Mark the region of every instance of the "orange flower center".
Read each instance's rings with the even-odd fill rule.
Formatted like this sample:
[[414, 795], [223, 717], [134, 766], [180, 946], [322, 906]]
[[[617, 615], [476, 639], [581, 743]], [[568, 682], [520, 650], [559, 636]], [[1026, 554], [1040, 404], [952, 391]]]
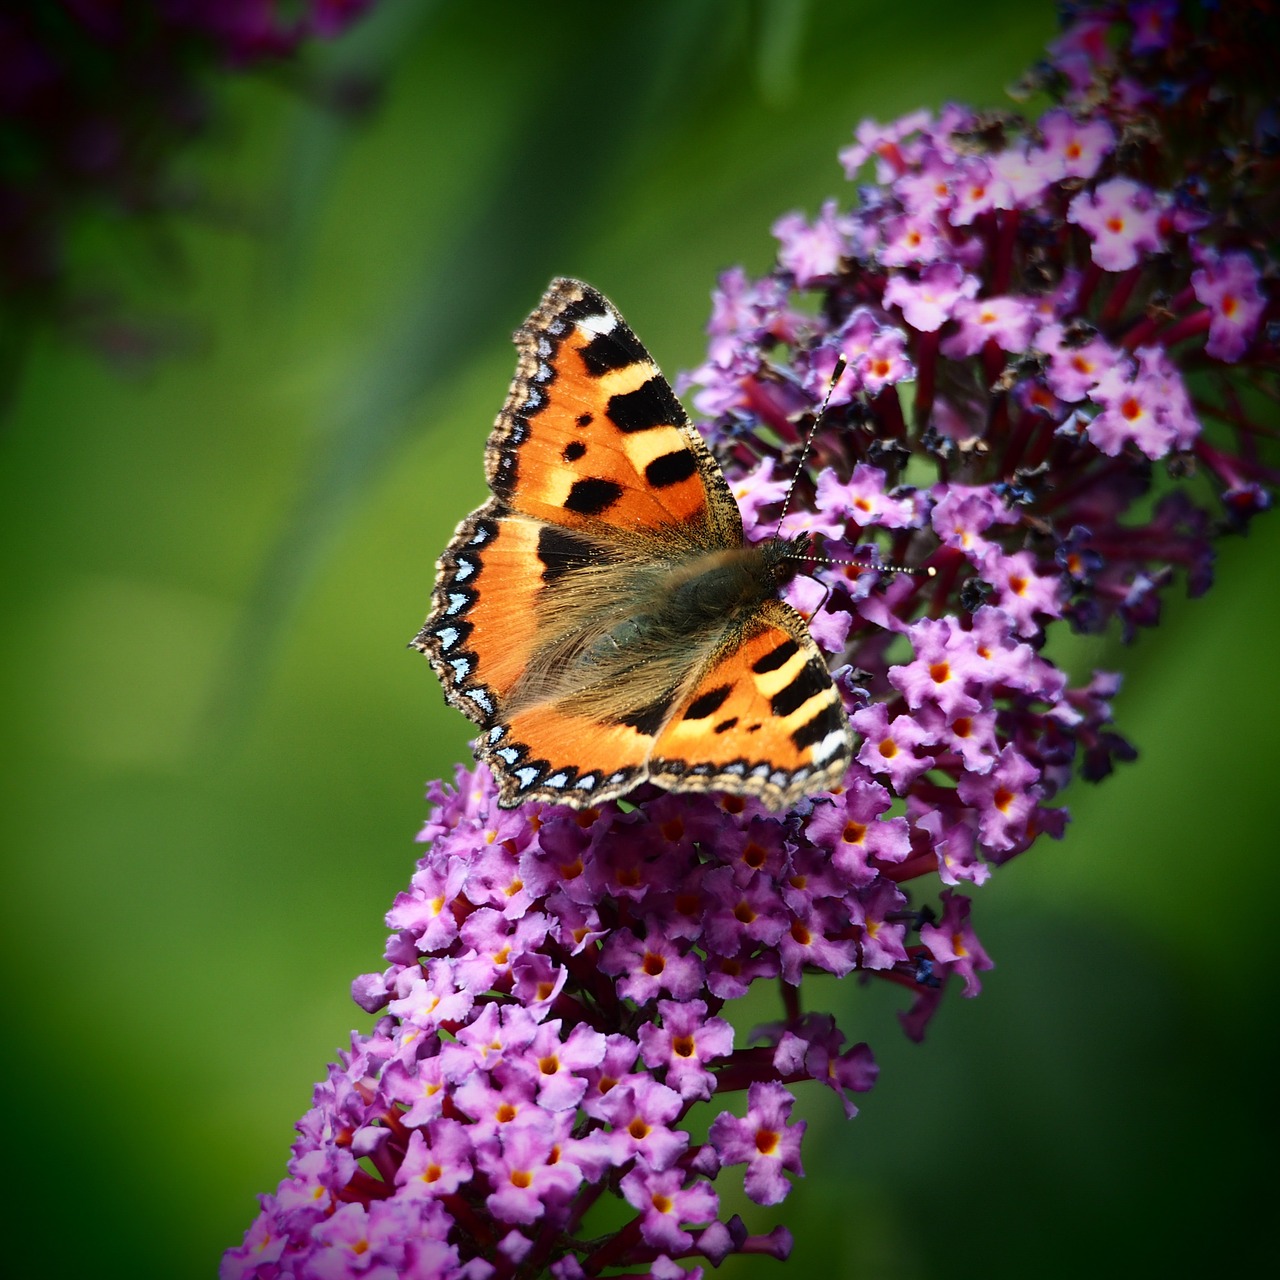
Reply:
[[772, 1155], [778, 1147], [780, 1135], [775, 1131], [767, 1129], [759, 1129], [755, 1136], [755, 1144], [760, 1154], [765, 1155]]

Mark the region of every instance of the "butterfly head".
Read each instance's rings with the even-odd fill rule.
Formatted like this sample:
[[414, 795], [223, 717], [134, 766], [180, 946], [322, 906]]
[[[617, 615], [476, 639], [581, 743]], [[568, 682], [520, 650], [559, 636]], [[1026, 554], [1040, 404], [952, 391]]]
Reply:
[[813, 558], [813, 542], [811, 533], [803, 532], [791, 537], [775, 537], [760, 545], [762, 557], [776, 585], [782, 587], [800, 572], [804, 564]]

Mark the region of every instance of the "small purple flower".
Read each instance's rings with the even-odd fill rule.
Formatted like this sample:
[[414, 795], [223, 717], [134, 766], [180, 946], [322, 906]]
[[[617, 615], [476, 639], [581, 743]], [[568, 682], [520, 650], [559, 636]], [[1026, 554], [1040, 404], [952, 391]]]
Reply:
[[911, 663], [889, 668], [888, 678], [904, 696], [909, 707], [916, 711], [928, 706], [939, 707], [948, 717], [977, 714], [982, 705], [968, 693], [968, 681], [979, 675], [978, 656], [952, 644], [957, 631], [947, 620], [923, 619], [908, 631], [917, 655]]
[[835, 909], [823, 902], [815, 902], [804, 908], [794, 908], [790, 926], [780, 935], [778, 949], [782, 980], [793, 986], [799, 986], [805, 969], [825, 971], [840, 976], [847, 974], [856, 964], [856, 948], [852, 940], [841, 936], [841, 926], [837, 923]]
[[845, 611], [826, 608], [829, 592], [822, 582], [810, 577], [796, 577], [785, 589], [785, 598], [808, 622], [811, 635], [820, 648], [829, 653], [839, 654], [845, 649], [853, 618]]
[[980, 215], [993, 209], [999, 193], [988, 164], [983, 160], [971, 159], [963, 167], [955, 187], [953, 204], [948, 213], [948, 221], [954, 226], [971, 226]]
[[910, 528], [917, 522], [916, 504], [908, 498], [892, 497], [885, 492], [885, 476], [882, 469], [859, 463], [846, 483], [841, 483], [831, 471], [824, 470], [819, 477], [815, 502], [818, 511], [835, 517], [843, 528], [851, 523], [857, 526], [873, 525], [891, 528]]
[[517, 1073], [527, 1078], [536, 1089], [538, 1105], [552, 1112], [575, 1108], [582, 1099], [588, 1086], [588, 1072], [603, 1060], [607, 1048], [604, 1035], [585, 1025], [577, 1025], [563, 1041], [559, 1035], [561, 1024], [558, 1019], [540, 1025], [519, 1059], [505, 1060], [500, 1069], [504, 1080]]
[[1027, 347], [1036, 322], [1036, 312], [1029, 300], [1006, 296], [975, 299], [963, 299], [956, 303], [953, 314], [958, 330], [942, 340], [941, 352], [952, 359], [976, 355], [990, 342], [1001, 350], [1008, 352], [1021, 351]]
[[1038, 571], [1035, 558], [1030, 552], [1018, 552], [1011, 555], [990, 554], [984, 565], [984, 577], [995, 588], [992, 604], [1004, 610], [1013, 621], [1018, 634], [1025, 637], [1037, 635], [1041, 628], [1040, 618], [1059, 618], [1062, 612], [1061, 599], [1062, 585], [1058, 574], [1045, 574]]
[[391, 1001], [387, 1006], [390, 1013], [429, 1032], [437, 1029], [443, 1023], [460, 1021], [466, 1017], [475, 1001], [470, 993], [457, 989], [452, 973], [443, 965], [433, 965], [434, 973], [430, 979], [417, 975], [411, 975], [409, 989], [404, 997]]
[[957, 787], [958, 797], [978, 813], [978, 834], [984, 847], [994, 852], [1006, 851], [1025, 844], [1028, 825], [1043, 790], [1037, 784], [1040, 772], [1012, 746], [1005, 746], [990, 772], [980, 774], [966, 773]]
[[1034, 344], [1049, 357], [1046, 379], [1051, 390], [1061, 400], [1072, 403], [1086, 399], [1122, 358], [1098, 335], [1074, 336], [1069, 341], [1063, 324], [1054, 323], [1040, 327]]
[[[687, 1176], [681, 1170], [657, 1171], [638, 1166], [622, 1179], [621, 1189], [627, 1201], [640, 1212], [640, 1231], [645, 1242], [659, 1249], [681, 1254], [688, 1250], [693, 1241], [691, 1233], [681, 1227], [682, 1223], [705, 1223], [714, 1219], [719, 1207], [718, 1195], [703, 1181], [688, 1187], [683, 1186]], [[686, 1275], [682, 1268], [671, 1274]]]
[[863, 165], [874, 156], [879, 158], [882, 166], [877, 175], [877, 182], [889, 182], [899, 169], [898, 143], [929, 124], [931, 117], [928, 111], [922, 110], [887, 125], [868, 120], [862, 121], [854, 130], [857, 143], [840, 151], [839, 158], [848, 178], [854, 179]]
[[763, 461], [758, 468], [738, 479], [731, 487], [742, 517], [744, 528], [748, 535], [754, 533], [763, 522], [771, 533], [773, 524], [761, 517], [762, 508], [771, 507], [781, 503], [791, 482], [787, 478], [774, 478], [775, 460], [769, 457]]
[[782, 1085], [771, 1082], [751, 1084], [748, 1093], [747, 1115], [740, 1119], [724, 1111], [711, 1123], [708, 1138], [723, 1165], [746, 1163], [745, 1191], [757, 1204], [768, 1205], [780, 1203], [790, 1193], [791, 1185], [784, 1172], [804, 1176], [799, 1152], [806, 1121], [790, 1123], [788, 1119], [795, 1100]]
[[1054, 179], [1054, 174], [1042, 151], [1024, 143], [1006, 148], [991, 157], [989, 163], [992, 177], [993, 193], [992, 204], [997, 211], [1034, 207], [1046, 188]]
[[811, 224], [799, 213], [788, 213], [773, 224], [772, 233], [780, 241], [779, 256], [780, 265], [795, 276], [797, 285], [805, 287], [820, 279], [834, 275], [842, 258], [847, 251], [848, 237], [835, 201], [827, 201], [815, 221]]
[[1201, 267], [1190, 276], [1196, 299], [1209, 309], [1211, 317], [1206, 352], [1210, 357], [1229, 362], [1239, 361], [1255, 334], [1266, 304], [1261, 288], [1257, 269], [1249, 255], [1243, 252], [1231, 252], [1218, 257], [1206, 251], [1201, 257]]
[[610, 1092], [600, 1107], [600, 1114], [613, 1125], [609, 1139], [613, 1163], [620, 1165], [636, 1157], [650, 1168], [661, 1171], [670, 1167], [683, 1154], [689, 1143], [688, 1133], [670, 1127], [681, 1114], [683, 1105], [680, 1093], [643, 1075], [637, 1075], [632, 1083], [620, 1084]]
[[937, 964], [947, 971], [959, 974], [964, 982], [963, 994], [970, 997], [977, 995], [982, 987], [976, 973], [992, 968], [992, 962], [973, 932], [969, 920], [972, 905], [971, 900], [950, 890], [944, 890], [941, 896], [944, 907], [943, 919], [936, 925], [928, 924], [921, 927], [920, 937]]
[[954, 262], [940, 262], [924, 268], [914, 282], [905, 276], [893, 276], [885, 287], [883, 296], [885, 304], [899, 307], [908, 325], [922, 332], [935, 332], [953, 315], [962, 300], [973, 298], [978, 291], [979, 281]]
[[905, 795], [913, 782], [933, 765], [930, 757], [916, 754], [916, 750], [932, 741], [932, 736], [918, 718], [905, 714], [897, 715], [890, 722], [887, 707], [882, 703], [877, 703], [853, 715], [850, 721], [864, 739], [857, 758], [871, 772], [886, 775], [897, 794]]
[[880, 1071], [868, 1046], [860, 1043], [844, 1051], [845, 1037], [830, 1015], [810, 1014], [801, 1019], [794, 1030], [782, 1030], [773, 1057], [774, 1067], [786, 1077], [803, 1076], [825, 1084], [840, 1096], [846, 1117], [851, 1120], [857, 1113], [857, 1108], [848, 1095], [872, 1089]]
[[921, 266], [939, 259], [945, 252], [945, 241], [940, 233], [935, 215], [915, 212], [904, 214], [887, 222], [884, 231], [884, 239], [878, 251], [879, 262], [888, 267], [910, 267]]
[[860, 967], [865, 970], [887, 970], [905, 963], [908, 957], [904, 942], [908, 930], [904, 913], [907, 906], [906, 896], [889, 880], [880, 877], [850, 900], [850, 922], [860, 927], [859, 950]]
[[565, 1157], [565, 1147], [570, 1138], [569, 1117], [530, 1112], [524, 1117], [503, 1127], [495, 1138], [478, 1149], [476, 1155], [477, 1168], [485, 1174], [492, 1189], [486, 1200], [487, 1209], [501, 1222], [528, 1224], [548, 1216], [552, 1221], [564, 1218], [574, 1193], [583, 1180], [583, 1171]]
[[653, 1070], [664, 1069], [666, 1082], [685, 1099], [708, 1099], [714, 1091], [716, 1080], [705, 1064], [730, 1054], [733, 1047], [733, 1027], [720, 1017], [709, 1017], [706, 1003], [699, 1000], [682, 1004], [672, 1001], [660, 1001], [657, 1008], [663, 1023], [659, 1026], [651, 1023], [642, 1027], [640, 1033], [641, 1050], [646, 1066]]
[[1130, 48], [1136, 54], [1145, 54], [1157, 52], [1168, 47], [1173, 34], [1173, 29], [1178, 11], [1178, 0], [1135, 0], [1130, 9], [1129, 17], [1133, 25], [1133, 34]]
[[1054, 168], [1054, 182], [1063, 178], [1092, 179], [1105, 158], [1115, 147], [1115, 132], [1108, 120], [1100, 118], [1080, 119], [1064, 109], [1050, 110], [1039, 122], [1043, 155]]
[[869, 780], [853, 778], [842, 795], [815, 811], [809, 825], [809, 836], [818, 848], [830, 848], [832, 868], [852, 887], [859, 888], [873, 880], [878, 873], [875, 863], [894, 863], [902, 861], [907, 855], [909, 842], [906, 825], [901, 818], [883, 817], [892, 806], [892, 798], [882, 786]]
[[1186, 447], [1193, 441], [1198, 425], [1179, 375], [1157, 348], [1139, 348], [1136, 362], [1117, 363], [1105, 374], [1091, 394], [1101, 410], [1086, 427], [1086, 435], [1104, 454], [1115, 457], [1130, 445], [1152, 459], [1161, 458], [1175, 448]]
[[677, 1000], [689, 999], [699, 990], [703, 974], [698, 958], [669, 941], [656, 922], [647, 931], [644, 940], [626, 931], [615, 932], [606, 944], [600, 960], [601, 972], [619, 976], [619, 994], [644, 1005], [664, 991]]
[[1135, 266], [1141, 257], [1160, 251], [1164, 244], [1161, 229], [1162, 201], [1147, 187], [1129, 178], [1114, 178], [1081, 193], [1072, 200], [1067, 213], [1068, 220], [1084, 229], [1091, 238], [1091, 256], [1096, 265], [1108, 271], [1123, 271]]
[[404, 1188], [407, 1194], [437, 1197], [452, 1194], [472, 1177], [472, 1146], [467, 1127], [455, 1120], [440, 1118], [423, 1127], [412, 1130], [403, 1162], [396, 1174], [396, 1185]]

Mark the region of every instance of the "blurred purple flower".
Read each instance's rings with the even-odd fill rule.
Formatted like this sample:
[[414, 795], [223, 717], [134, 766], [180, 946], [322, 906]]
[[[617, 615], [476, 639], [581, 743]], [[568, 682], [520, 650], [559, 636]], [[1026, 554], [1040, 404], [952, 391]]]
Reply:
[[371, 0], [50, 0], [46, 3], [6, 5], [0, 13], [0, 320], [16, 325], [34, 318], [49, 319], [88, 338], [107, 356], [129, 361], [147, 356], [159, 337], [125, 318], [124, 310], [67, 251], [76, 220], [94, 211], [124, 215], [146, 233], [145, 219], [158, 213], [181, 212], [193, 199], [170, 175], [171, 154], [206, 129], [216, 110], [212, 81], [218, 73], [246, 71], [291, 59], [309, 40], [336, 36], [373, 4]]

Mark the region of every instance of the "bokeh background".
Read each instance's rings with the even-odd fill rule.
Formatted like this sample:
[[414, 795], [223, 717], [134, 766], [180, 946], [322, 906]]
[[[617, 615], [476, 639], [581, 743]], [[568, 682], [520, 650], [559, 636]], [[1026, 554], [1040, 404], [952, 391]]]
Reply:
[[[736, 263], [767, 269], [774, 217], [847, 191], [835, 155], [856, 122], [957, 98], [993, 107], [1056, 30], [1050, 4], [783, 0], [543, 5], [382, 0], [362, 24], [306, 60], [306, 72], [215, 79], [211, 129], [175, 161], [219, 215], [169, 220], [162, 251], [105, 213], [81, 224], [81, 253], [158, 315], [175, 316], [173, 354], [131, 375], [47, 328], [31, 341], [0, 439], [0, 721], [3, 725], [3, 959], [7, 1253], [22, 1276], [208, 1277], [283, 1173], [293, 1126], [336, 1048], [370, 1020], [348, 1001], [351, 978], [380, 965], [384, 912], [412, 870], [424, 785], [467, 757], [467, 731], [408, 642], [424, 616], [436, 559], [454, 524], [483, 497], [482, 446], [514, 365], [508, 337], [554, 274], [582, 275], [611, 295], [670, 375], [699, 361], [715, 272]], [[1274, 1175], [1274, 780], [1277, 759], [1274, 565], [1280, 529], [1264, 518], [1249, 537], [1222, 544], [1219, 585], [1206, 600], [1172, 602], [1163, 625], [1126, 652], [1104, 639], [1073, 645], [1074, 669], [1121, 664], [1129, 674], [1116, 716], [1143, 756], [1098, 788], [1076, 788], [1067, 840], [1039, 845], [976, 892], [975, 924], [997, 963], [978, 1002], [948, 1001], [921, 1047], [900, 1036], [896, 992], [829, 982], [818, 991], [878, 1053], [883, 1077], [850, 1124], [830, 1094], [805, 1098], [807, 1179], [777, 1211], [724, 1199], [762, 1227], [785, 1220], [798, 1238], [791, 1266], [731, 1259], [723, 1273], [921, 1278], [1228, 1273], [1263, 1250]], [[364, 85], [366, 110], [337, 112], [307, 85]]]

